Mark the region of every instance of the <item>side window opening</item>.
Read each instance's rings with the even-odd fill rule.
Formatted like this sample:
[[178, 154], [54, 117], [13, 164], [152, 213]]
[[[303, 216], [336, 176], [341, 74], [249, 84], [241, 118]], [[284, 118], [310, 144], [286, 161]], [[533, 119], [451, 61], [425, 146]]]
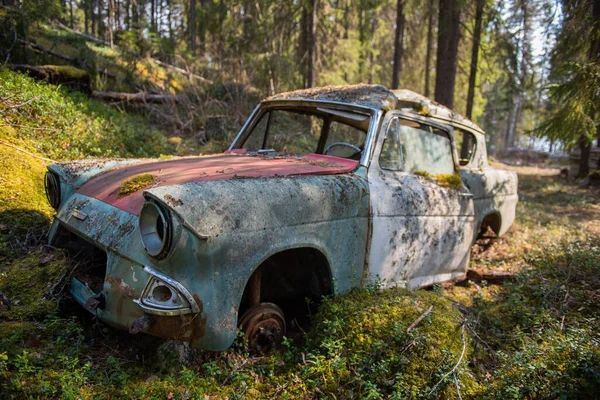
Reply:
[[395, 118], [390, 124], [380, 157], [379, 163], [382, 168], [393, 170], [401, 170], [409, 172], [419, 172], [434, 175], [455, 173], [452, 146], [449, 134], [442, 129], [416, 121]]
[[472, 160], [475, 153], [476, 145], [476, 140], [475, 136], [471, 132], [465, 131], [461, 129], [455, 129], [455, 140], [457, 149], [459, 156], [459, 165], [464, 166], [468, 165]]
[[400, 129], [399, 118], [393, 118], [388, 127], [385, 140], [379, 160], [379, 163], [382, 168], [390, 170], [402, 170], [403, 162], [402, 151], [399, 136]]

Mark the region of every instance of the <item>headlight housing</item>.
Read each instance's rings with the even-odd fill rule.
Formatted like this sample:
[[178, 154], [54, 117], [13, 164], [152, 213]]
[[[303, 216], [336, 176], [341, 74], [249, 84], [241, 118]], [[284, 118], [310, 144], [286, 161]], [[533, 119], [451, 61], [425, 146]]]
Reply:
[[44, 183], [46, 195], [47, 199], [51, 206], [56, 210], [59, 208], [61, 199], [61, 193], [60, 180], [57, 174], [47, 171], [44, 178]]
[[152, 276], [148, 282], [139, 299], [133, 301], [139, 305], [146, 313], [161, 315], [180, 315], [192, 313], [198, 313], [202, 311], [192, 295], [185, 287], [175, 280], [164, 274], [146, 265], [143, 270]]
[[166, 210], [154, 202], [146, 202], [142, 208], [139, 219], [139, 229], [141, 236], [142, 244], [150, 256], [159, 259], [165, 258], [170, 252], [173, 235], [173, 226], [170, 213]]

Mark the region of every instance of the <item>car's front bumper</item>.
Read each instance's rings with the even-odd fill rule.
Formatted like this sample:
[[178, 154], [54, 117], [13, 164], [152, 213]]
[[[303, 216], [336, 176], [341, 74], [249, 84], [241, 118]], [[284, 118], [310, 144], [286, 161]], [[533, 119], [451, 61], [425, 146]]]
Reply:
[[[85, 251], [103, 252], [105, 256], [100, 263], [90, 274], [75, 271], [70, 285], [70, 292], [74, 299], [108, 325], [133, 333], [144, 332], [155, 336], [185, 341], [203, 342], [206, 331], [205, 326], [207, 317], [203, 314], [203, 305], [198, 294], [194, 294], [183, 284], [150, 265], [150, 261], [139, 243], [139, 235], [137, 231], [137, 217], [92, 198], [75, 195], [61, 207], [51, 232], [50, 241], [61, 247], [66, 237], [75, 238]], [[145, 302], [149, 285], [153, 280], [163, 282], [176, 290], [183, 300], [181, 307], [161, 308]], [[77, 251], [79, 246], [71, 244]]]

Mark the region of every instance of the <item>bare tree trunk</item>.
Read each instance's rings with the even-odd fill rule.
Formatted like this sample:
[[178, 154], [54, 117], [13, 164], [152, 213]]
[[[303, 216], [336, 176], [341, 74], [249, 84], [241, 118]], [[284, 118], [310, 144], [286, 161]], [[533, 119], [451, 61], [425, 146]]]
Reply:
[[435, 8], [434, 5], [435, 0], [429, 0], [428, 11], [428, 22], [427, 45], [426, 55], [425, 72], [425, 86], [424, 93], [427, 98], [430, 94], [430, 82], [431, 64], [433, 41], [433, 24]]
[[[88, 3], [83, 2], [82, 5], [84, 9], [84, 32], [87, 34], [89, 34], [89, 18], [90, 8]], [[90, 2], [90, 0], [87, 0], [87, 2]]]
[[521, 98], [521, 94], [519, 92], [514, 100], [513, 107], [510, 111], [507, 122], [507, 127], [504, 146], [504, 151], [505, 151], [514, 144], [515, 134], [517, 123], [519, 118]]
[[156, 1], [158, 0], [151, 0], [150, 21], [151, 19], [151, 30], [155, 32], [157, 31], [156, 16]]
[[[347, 0], [344, 7], [344, 30], [343, 39], [347, 40], [349, 38], [350, 22], [350, 0]], [[347, 83], [348, 81], [348, 76], [347, 71], [344, 71], [344, 79]]]
[[474, 95], [478, 65], [478, 58], [482, 26], [483, 15], [483, 11], [485, 4], [485, 0], [477, 0], [476, 5], [475, 27], [474, 28], [472, 49], [469, 82], [466, 111], [467, 118], [471, 119], [472, 115], [474, 99]]
[[114, 1], [116, 0], [107, 0], [108, 6], [108, 28], [109, 42], [111, 49], [114, 45], [113, 40], [113, 36], [114, 14]]
[[200, 55], [204, 57], [206, 50], [206, 25], [208, 12], [207, 7], [207, 0], [200, 0], [201, 10], [201, 18], [199, 26], [199, 41]]
[[591, 143], [585, 135], [580, 135], [579, 145], [580, 151], [579, 170], [576, 178], [586, 178], [590, 172], [590, 168], [589, 163], [591, 152]]
[[70, 11], [69, 9], [70, 15], [70, 20], [69, 24], [72, 30], [74, 26], [73, 3], [74, 0], [69, 0], [69, 5]]
[[460, 12], [459, 1], [455, 0], [440, 0], [439, 7], [438, 38], [438, 42], [436, 70], [435, 100], [449, 108], [453, 108], [455, 81], [456, 77], [457, 63], [458, 45], [460, 37]]
[[190, 0], [189, 7], [188, 27], [189, 31], [190, 39], [190, 49], [194, 57], [196, 54], [196, 21], [195, 17], [196, 7], [196, 0]]
[[397, 0], [397, 11], [396, 26], [394, 44], [394, 56], [393, 60], [392, 83], [392, 89], [398, 89], [400, 85], [400, 79], [402, 68], [403, 41], [404, 27], [405, 23], [405, 19], [403, 7], [403, 0]]
[[97, 0], [90, 0], [90, 8], [91, 28], [91, 34], [96, 37], [97, 27], [96, 29], [97, 22], [96, 24], [95, 5]]
[[[371, 19], [371, 33], [370, 31], [371, 38], [370, 47], [374, 49], [376, 45], [375, 40], [375, 33], [377, 29], [378, 19], [379, 21], [377, 14], [373, 11]], [[373, 67], [375, 62], [374, 57], [374, 52], [370, 50], [368, 57], [369, 70], [368, 83], [373, 85], [374, 79], [374, 69]]]
[[316, 26], [316, 0], [309, 0], [308, 3], [309, 7], [308, 11], [307, 38], [307, 67], [305, 81], [305, 87], [309, 88], [313, 87], [314, 83], [314, 65], [316, 44], [315, 40]]

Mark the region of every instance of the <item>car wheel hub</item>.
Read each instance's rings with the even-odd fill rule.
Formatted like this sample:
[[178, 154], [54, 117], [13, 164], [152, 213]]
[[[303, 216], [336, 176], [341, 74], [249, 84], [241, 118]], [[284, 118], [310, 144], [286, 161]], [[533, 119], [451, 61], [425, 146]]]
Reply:
[[270, 303], [263, 303], [250, 309], [243, 315], [240, 321], [240, 325], [243, 331], [250, 350], [262, 353], [278, 348], [281, 343], [286, 330], [286, 326], [283, 312], [277, 305]]

